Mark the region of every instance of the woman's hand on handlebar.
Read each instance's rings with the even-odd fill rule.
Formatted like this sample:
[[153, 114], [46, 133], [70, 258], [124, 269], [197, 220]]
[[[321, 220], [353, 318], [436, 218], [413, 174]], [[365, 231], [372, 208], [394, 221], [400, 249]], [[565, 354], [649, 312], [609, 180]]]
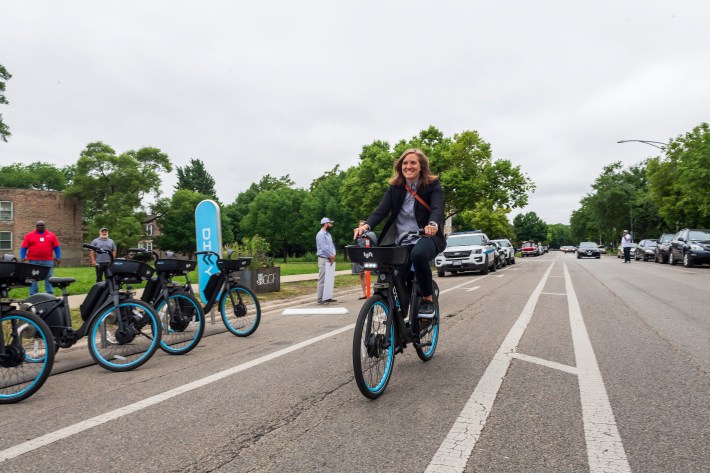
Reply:
[[354, 235], [353, 239], [356, 239], [366, 232], [371, 230], [368, 224], [363, 221], [361, 221], [358, 227], [354, 229]]
[[430, 225], [428, 225], [424, 227], [424, 235], [430, 237], [436, 235], [436, 234], [438, 230], [438, 226]]

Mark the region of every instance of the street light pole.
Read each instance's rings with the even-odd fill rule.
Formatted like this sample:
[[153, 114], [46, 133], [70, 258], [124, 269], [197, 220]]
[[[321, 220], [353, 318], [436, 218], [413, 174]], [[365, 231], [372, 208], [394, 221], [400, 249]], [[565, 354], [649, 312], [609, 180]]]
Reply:
[[664, 150], [668, 147], [668, 143], [658, 142], [659, 141], [643, 140], [620, 140], [616, 142], [618, 143], [639, 142], [652, 146], [653, 146], [659, 149]]

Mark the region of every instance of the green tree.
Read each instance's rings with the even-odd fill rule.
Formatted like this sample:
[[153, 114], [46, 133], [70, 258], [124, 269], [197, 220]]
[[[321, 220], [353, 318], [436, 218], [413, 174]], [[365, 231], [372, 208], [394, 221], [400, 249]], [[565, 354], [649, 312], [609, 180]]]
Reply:
[[523, 214], [516, 215], [513, 222], [517, 238], [520, 242], [525, 241], [545, 242], [547, 238], [547, 224], [538, 217], [536, 213], [531, 211]]
[[258, 193], [249, 205], [248, 213], [241, 218], [240, 226], [243, 233], [248, 238], [252, 238], [255, 234], [262, 235], [273, 249], [278, 249], [285, 260], [292, 248], [298, 249], [304, 242], [300, 239], [303, 234], [302, 225], [308, 224], [301, 217], [301, 205], [307, 193], [305, 190], [283, 187]]
[[[1, 63], [0, 66], [0, 104], [9, 104], [4, 94], [6, 89], [6, 83], [12, 76]], [[2, 118], [2, 114], [0, 114], [0, 139], [7, 143], [7, 139], [11, 134], [9, 128], [4, 122]]]
[[248, 233], [244, 233], [241, 228], [241, 220], [249, 213], [249, 205], [259, 193], [284, 188], [292, 188], [295, 184], [288, 174], [284, 176], [277, 178], [267, 174], [259, 182], [252, 183], [248, 189], [238, 194], [234, 202], [224, 207], [224, 212], [229, 218], [235, 241], [242, 241], [246, 236], [250, 237], [259, 231], [255, 230]]
[[66, 188], [73, 175], [73, 166], [68, 166], [59, 168], [49, 163], [39, 162], [35, 162], [27, 165], [17, 163], [0, 167], [0, 187], [43, 190], [62, 191]]
[[102, 226], [110, 228], [112, 238], [120, 246], [134, 246], [144, 233], [142, 221], [144, 217], [143, 204], [147, 195], [160, 196], [161, 172], [171, 172], [172, 166], [167, 155], [156, 148], [147, 147], [134, 151], [127, 151], [119, 155], [109, 146], [101, 142], [89, 143], [82, 152], [75, 168], [73, 183], [66, 191], [68, 195], [81, 198], [83, 202], [84, 219], [88, 226], [89, 234], [94, 234]]
[[710, 226], [710, 186], [706, 183], [710, 182], [710, 126], [706, 123], [702, 123], [689, 132], [670, 141], [663, 158], [657, 157], [648, 161], [647, 174], [649, 182], [649, 191], [648, 195], [655, 205], [667, 228], [684, 227], [706, 228]]
[[[160, 199], [153, 207], [153, 212], [159, 216], [157, 223], [161, 234], [154, 238], [155, 245], [163, 250], [170, 250], [191, 255], [196, 251], [195, 209], [200, 202], [211, 197], [207, 195], [198, 193], [187, 189], [179, 189], [169, 198]], [[223, 211], [221, 212], [222, 238], [224, 244], [235, 241], [231, 228], [231, 223]]]
[[313, 249], [315, 245], [315, 236], [320, 228], [320, 221], [324, 216], [336, 221], [331, 231], [336, 248], [340, 248], [352, 242], [353, 229], [357, 226], [359, 219], [350, 207], [343, 203], [343, 186], [347, 173], [340, 170], [337, 164], [332, 170], [328, 171], [311, 183], [310, 190], [305, 197], [301, 209], [301, 219], [303, 223], [300, 240], [306, 250]]
[[512, 239], [514, 233], [513, 228], [508, 220], [508, 213], [504, 208], [492, 209], [490, 203], [482, 203], [471, 210], [465, 210], [459, 213], [460, 219], [456, 222], [460, 225], [459, 229], [477, 229], [483, 231], [490, 239], [498, 239], [505, 238]]
[[188, 190], [205, 195], [209, 198], [219, 202], [216, 194], [214, 178], [208, 173], [202, 161], [198, 159], [191, 159], [189, 164], [183, 167], [177, 166], [176, 170], [178, 181], [175, 187], [175, 191], [183, 189]]
[[546, 240], [551, 248], [559, 249], [562, 246], [576, 246], [572, 237], [570, 225], [560, 224], [548, 224], [548, 232]]

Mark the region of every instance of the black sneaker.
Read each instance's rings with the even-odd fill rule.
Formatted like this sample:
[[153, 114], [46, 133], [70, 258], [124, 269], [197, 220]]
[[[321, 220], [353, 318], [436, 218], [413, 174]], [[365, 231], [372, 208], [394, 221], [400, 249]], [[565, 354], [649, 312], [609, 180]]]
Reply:
[[422, 300], [420, 305], [418, 314], [418, 318], [429, 319], [433, 318], [435, 314], [435, 308], [433, 302], [426, 300]]
[[337, 302], [337, 300], [332, 298], [326, 300], [323, 302], [329, 303], [333, 302]]
[[325, 303], [324, 302], [323, 300], [317, 300], [317, 304], [321, 305]]

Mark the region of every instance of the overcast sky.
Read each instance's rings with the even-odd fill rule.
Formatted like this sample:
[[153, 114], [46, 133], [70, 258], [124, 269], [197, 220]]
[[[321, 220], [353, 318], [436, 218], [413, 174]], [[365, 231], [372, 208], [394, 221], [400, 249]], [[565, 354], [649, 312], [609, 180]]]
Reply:
[[[10, 104], [0, 106], [0, 112], [12, 133], [8, 143], [0, 142], [0, 163], [44, 161], [59, 165], [74, 164], [87, 143], [100, 140], [121, 152], [146, 146], [161, 148], [179, 167], [200, 158], [214, 177], [219, 198], [226, 204], [264, 175], [290, 175], [300, 188], [340, 163], [342, 169], [356, 165], [362, 146], [379, 139], [395, 144], [434, 124], [447, 136], [474, 129], [492, 146], [494, 159], [509, 159], [538, 185], [526, 208], [512, 212], [534, 211], [548, 223], [565, 223], [605, 164], [620, 160], [629, 166], [658, 153], [656, 149], [640, 143], [616, 144], [621, 139], [669, 140], [710, 119], [710, 1], [586, 1], [343, 1], [86, 1], [0, 1], [0, 62], [12, 75], [5, 92]], [[177, 179], [166, 175], [163, 188], [169, 196]]]

